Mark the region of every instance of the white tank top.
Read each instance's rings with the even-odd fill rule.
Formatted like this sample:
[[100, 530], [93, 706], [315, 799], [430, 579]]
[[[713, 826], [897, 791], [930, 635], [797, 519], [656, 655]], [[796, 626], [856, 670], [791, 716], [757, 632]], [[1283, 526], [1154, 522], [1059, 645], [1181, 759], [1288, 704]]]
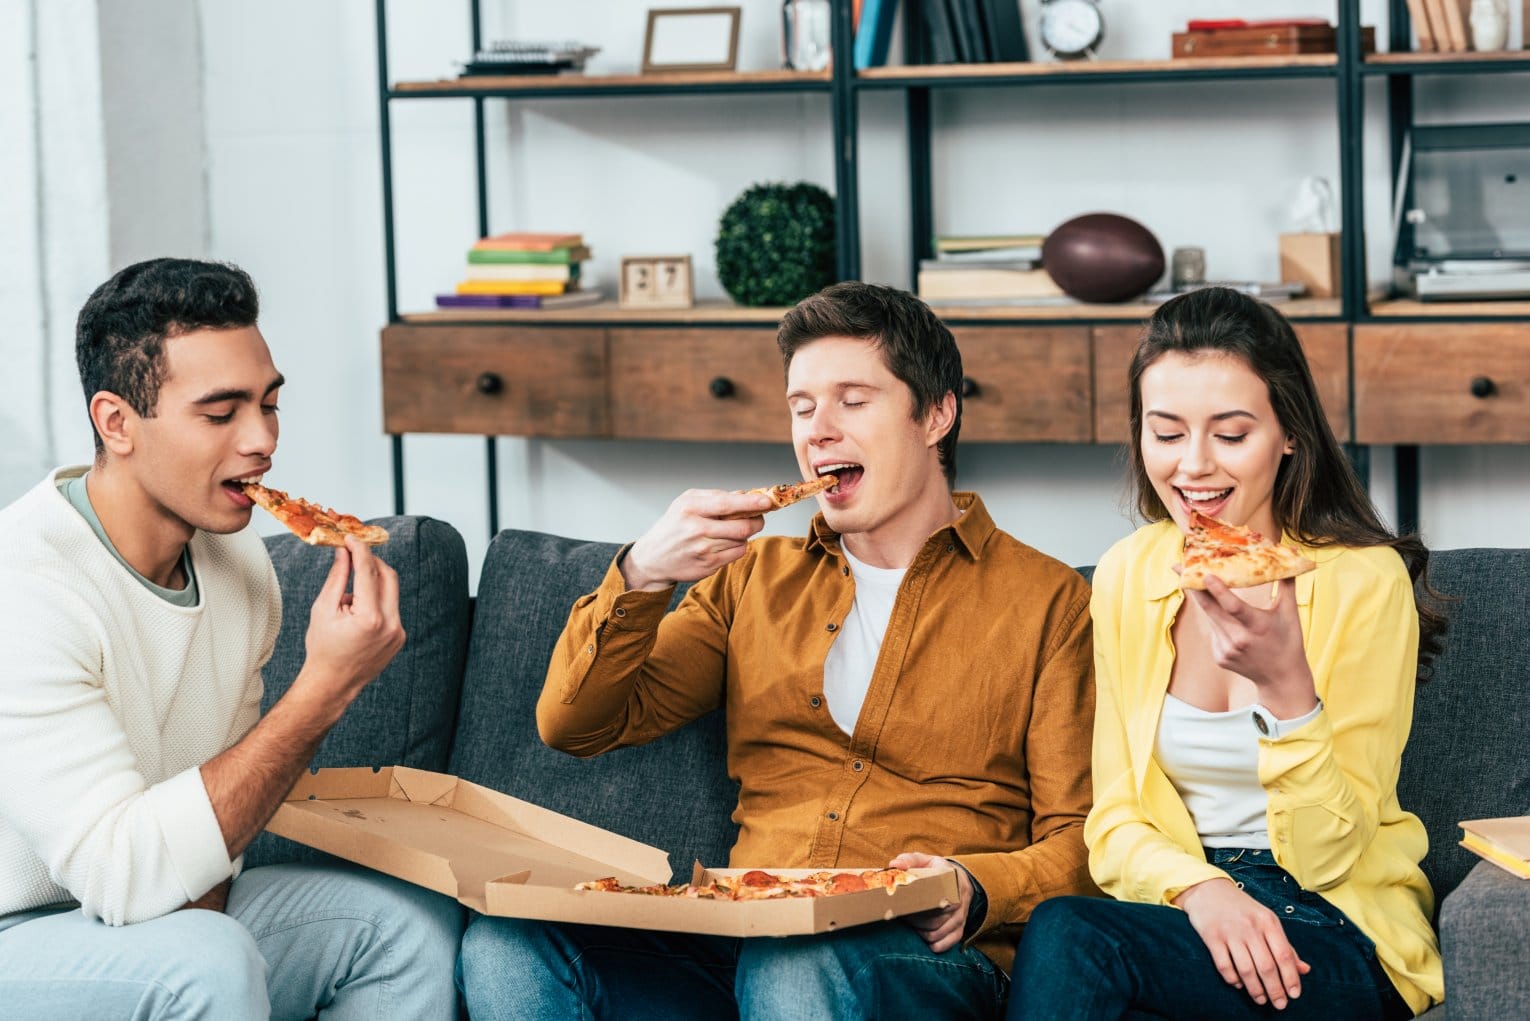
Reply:
[[1205, 711], [1166, 693], [1153, 754], [1189, 810], [1203, 846], [1270, 848], [1266, 817], [1268, 798], [1258, 776], [1259, 735], [1253, 720], [1253, 705], [1222, 712]]

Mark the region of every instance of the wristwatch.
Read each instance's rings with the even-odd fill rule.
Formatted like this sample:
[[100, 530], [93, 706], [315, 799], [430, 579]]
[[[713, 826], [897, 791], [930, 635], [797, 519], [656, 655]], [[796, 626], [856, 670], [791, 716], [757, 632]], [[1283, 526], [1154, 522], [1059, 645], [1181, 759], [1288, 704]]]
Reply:
[[1271, 740], [1276, 740], [1287, 736], [1313, 720], [1323, 708], [1323, 702], [1319, 698], [1315, 707], [1297, 718], [1283, 721], [1276, 719], [1273, 713], [1262, 705], [1254, 704], [1251, 709], [1253, 722], [1261, 737]]
[[1103, 37], [1104, 19], [1097, 0], [1043, 0], [1040, 15], [1039, 32], [1042, 45], [1054, 56], [1063, 60], [1093, 57]]

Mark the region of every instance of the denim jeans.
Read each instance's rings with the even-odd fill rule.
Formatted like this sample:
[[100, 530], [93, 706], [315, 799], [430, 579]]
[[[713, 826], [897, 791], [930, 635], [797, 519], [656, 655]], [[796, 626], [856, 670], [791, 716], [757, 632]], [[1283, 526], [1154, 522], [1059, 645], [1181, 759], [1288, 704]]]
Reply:
[[244, 1021], [309, 1018], [321, 1012], [326, 1021], [455, 1021], [457, 1009], [453, 967], [463, 915], [456, 902], [411, 885], [355, 867], [289, 864], [247, 870], [232, 883], [226, 913], [183, 909], [146, 922], [114, 927], [85, 917], [79, 910], [38, 912], [22, 921], [13, 916], [0, 934], [0, 1018], [5, 1021], [238, 1019]]
[[1016, 994], [1011, 1000], [1006, 1021], [1107, 1019], [1141, 1017], [1229, 1019], [1240, 1018], [1387, 1019], [1412, 1017], [1412, 1013], [1377, 961], [1373, 942], [1336, 908], [1319, 895], [1303, 890], [1263, 849], [1208, 849], [1208, 859], [1226, 872], [1240, 888], [1276, 914], [1295, 952], [1312, 970], [1301, 978], [1301, 995], [1281, 1010], [1255, 1003], [1247, 993], [1228, 984], [1215, 967], [1209, 951], [1183, 911], [1173, 907], [1069, 896], [1043, 902], [1034, 912], [1021, 942], [1015, 970]]
[[808, 1019], [971, 1019], [999, 1017], [1008, 983], [1006, 976], [978, 951], [961, 946], [936, 955], [913, 929], [900, 922], [880, 923], [811, 936], [738, 939], [498, 918], [478, 917], [469, 926], [462, 943], [458, 977], [473, 1021], [510, 1019], [681, 1018], [804, 1021]]

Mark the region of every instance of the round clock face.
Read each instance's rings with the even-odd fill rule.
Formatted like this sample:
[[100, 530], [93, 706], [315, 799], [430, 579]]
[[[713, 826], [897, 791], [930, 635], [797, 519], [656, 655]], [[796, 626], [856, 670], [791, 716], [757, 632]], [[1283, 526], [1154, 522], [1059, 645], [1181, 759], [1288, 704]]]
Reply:
[[1039, 28], [1042, 41], [1047, 48], [1059, 56], [1069, 57], [1082, 55], [1098, 44], [1103, 34], [1104, 24], [1100, 9], [1093, 0], [1048, 0], [1042, 8]]

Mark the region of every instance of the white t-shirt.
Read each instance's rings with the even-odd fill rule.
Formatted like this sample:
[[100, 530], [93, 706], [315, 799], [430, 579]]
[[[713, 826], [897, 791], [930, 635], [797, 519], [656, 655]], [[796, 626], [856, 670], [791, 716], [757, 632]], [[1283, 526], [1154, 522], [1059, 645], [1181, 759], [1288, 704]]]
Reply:
[[847, 735], [852, 734], [865, 699], [900, 586], [907, 569], [876, 568], [859, 561], [842, 546], [855, 586], [855, 595], [850, 611], [826, 657], [824, 665], [824, 694], [834, 721]]

